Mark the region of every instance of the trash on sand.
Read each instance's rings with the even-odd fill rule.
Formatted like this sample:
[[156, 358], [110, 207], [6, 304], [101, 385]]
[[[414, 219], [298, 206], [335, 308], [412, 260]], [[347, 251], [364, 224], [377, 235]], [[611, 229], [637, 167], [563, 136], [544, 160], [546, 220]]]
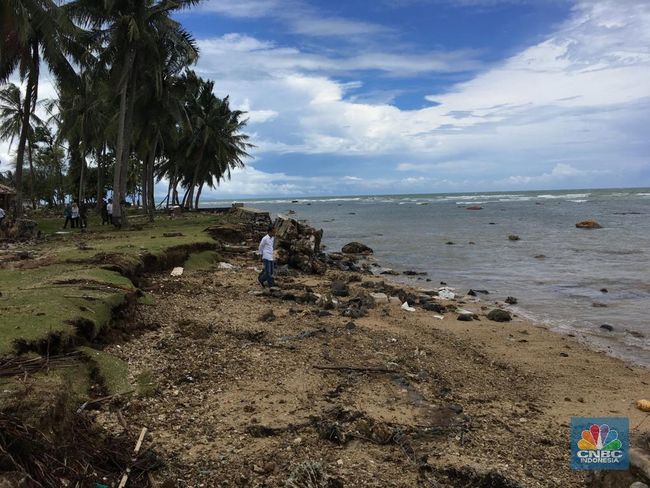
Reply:
[[408, 302], [404, 302], [401, 307], [403, 310], [411, 312], [415, 312], [416, 309], [414, 308], [409, 306]]
[[184, 270], [184, 268], [182, 267], [174, 267], [170, 274], [172, 276], [180, 276], [183, 274]]
[[636, 402], [636, 407], [640, 410], [646, 412], [650, 412], [650, 400], [645, 399], [641, 399]]
[[438, 291], [438, 296], [441, 298], [450, 300], [455, 298], [455, 293], [449, 288], [440, 288]]
[[229, 263], [224, 262], [220, 262], [218, 265], [218, 268], [221, 269], [225, 269], [230, 270], [235, 268], [235, 266]]

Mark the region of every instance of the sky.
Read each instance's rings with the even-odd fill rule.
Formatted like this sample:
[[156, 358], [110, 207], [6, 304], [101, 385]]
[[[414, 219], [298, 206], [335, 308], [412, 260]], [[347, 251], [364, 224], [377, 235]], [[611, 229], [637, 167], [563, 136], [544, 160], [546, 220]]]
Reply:
[[[213, 191], [204, 190], [204, 199], [273, 196], [279, 197], [650, 186], [650, 2], [644, 0], [301, 0], [206, 0], [201, 6], [176, 16], [197, 40], [201, 55], [195, 69], [201, 76], [215, 80], [215, 94], [230, 97], [232, 106], [249, 112], [247, 130], [255, 146], [244, 170], [234, 172], [231, 179]], [[7, 144], [0, 146], [0, 159], [7, 164]]]

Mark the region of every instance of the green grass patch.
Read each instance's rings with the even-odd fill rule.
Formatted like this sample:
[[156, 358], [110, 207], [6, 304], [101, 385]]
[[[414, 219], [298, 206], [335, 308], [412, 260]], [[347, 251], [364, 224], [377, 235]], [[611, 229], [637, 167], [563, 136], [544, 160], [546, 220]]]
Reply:
[[204, 251], [200, 252], [191, 254], [184, 264], [185, 272], [190, 272], [203, 271], [211, 269], [215, 264], [218, 258], [218, 255], [216, 251]]
[[133, 389], [128, 379], [128, 367], [127, 363], [116, 357], [108, 353], [90, 348], [90, 347], [83, 346], [78, 348], [90, 361], [97, 376], [106, 388], [108, 395], [128, 392]]

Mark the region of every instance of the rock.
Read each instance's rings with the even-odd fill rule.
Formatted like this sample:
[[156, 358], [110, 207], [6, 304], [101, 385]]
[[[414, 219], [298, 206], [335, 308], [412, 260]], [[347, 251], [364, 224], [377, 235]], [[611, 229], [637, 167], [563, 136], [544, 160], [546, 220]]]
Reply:
[[601, 229], [602, 227], [599, 223], [593, 220], [586, 220], [575, 224], [576, 228], [589, 229]]
[[509, 296], [505, 299], [505, 303], [512, 305], [514, 305], [518, 303], [518, 301], [515, 297]]
[[261, 315], [258, 319], [260, 321], [269, 322], [273, 321], [277, 318], [276, 317], [273, 310], [269, 309]]
[[614, 330], [614, 327], [611, 325], [607, 324], [603, 324], [599, 326], [602, 329], [610, 332]]
[[359, 242], [351, 242], [342, 247], [342, 252], [346, 254], [372, 254], [375, 252], [371, 248], [364, 244]]
[[341, 281], [334, 281], [331, 285], [331, 291], [333, 296], [341, 297], [345, 297], [349, 296], [349, 287], [345, 282]]
[[389, 301], [388, 296], [384, 293], [370, 293], [370, 295], [375, 302], [376, 303], [389, 303]]
[[301, 223], [294, 219], [289, 218], [279, 217], [275, 222], [276, 236], [277, 264], [281, 265], [286, 264], [291, 268], [295, 268], [307, 273], [323, 274], [327, 268], [326, 264], [321, 258], [321, 242], [323, 231]]
[[508, 311], [500, 309], [494, 309], [487, 314], [487, 318], [493, 321], [500, 322], [507, 322], [512, 320], [512, 316]]
[[386, 269], [380, 272], [381, 275], [389, 275], [396, 276], [400, 274], [398, 272], [391, 269]]
[[508, 236], [508, 239], [511, 241], [516, 241], [520, 240], [520, 237], [517, 235], [512, 234]]
[[438, 303], [430, 302], [422, 305], [422, 308], [425, 310], [434, 312], [439, 313], [445, 313], [447, 312], [447, 308], [443, 305]]

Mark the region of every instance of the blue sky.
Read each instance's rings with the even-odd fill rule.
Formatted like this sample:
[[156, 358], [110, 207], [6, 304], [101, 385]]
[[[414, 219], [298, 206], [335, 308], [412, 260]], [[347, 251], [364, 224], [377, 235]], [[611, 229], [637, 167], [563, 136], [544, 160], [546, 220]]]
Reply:
[[[331, 195], [650, 186], [650, 3], [646, 0], [257, 0], [207, 0], [199, 7], [177, 16], [196, 38], [202, 55], [195, 69], [204, 77], [215, 80], [215, 93], [230, 96], [234, 107], [249, 111], [248, 131], [256, 146], [245, 170], [233, 172], [233, 178], [214, 191], [203, 191], [206, 198]], [[41, 96], [48, 96], [47, 80], [42, 81]]]

